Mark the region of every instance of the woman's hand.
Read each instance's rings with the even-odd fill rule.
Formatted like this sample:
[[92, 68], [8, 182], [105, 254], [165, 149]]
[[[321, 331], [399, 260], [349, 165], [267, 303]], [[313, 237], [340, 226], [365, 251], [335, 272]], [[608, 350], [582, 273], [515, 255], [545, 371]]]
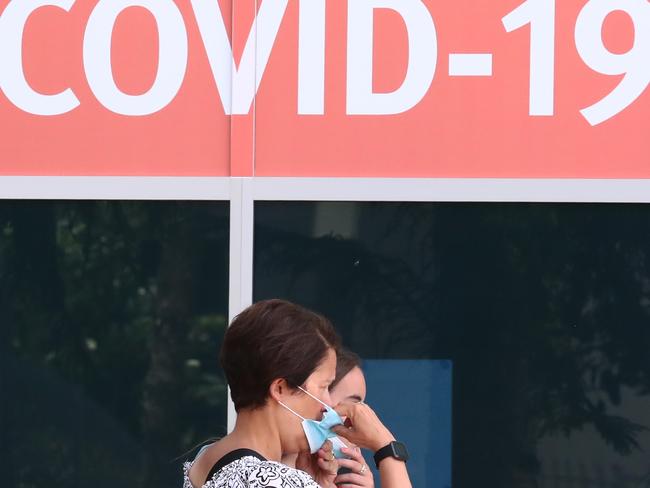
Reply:
[[341, 426], [336, 426], [332, 428], [335, 433], [349, 440], [357, 445], [371, 450], [375, 452], [386, 445], [395, 440], [392, 434], [383, 424], [372, 409], [364, 403], [343, 403], [338, 405], [335, 409], [341, 417], [345, 417], [345, 425]]
[[339, 467], [349, 468], [352, 472], [338, 475], [334, 481], [338, 488], [356, 488], [360, 487], [369, 488], [374, 488], [374, 479], [371, 471], [366, 464], [359, 448], [342, 448], [341, 451], [351, 459], [338, 459]]
[[299, 454], [296, 460], [296, 468], [304, 471], [311, 475], [314, 480], [323, 488], [335, 488], [334, 480], [336, 477], [339, 466], [338, 461], [334, 456], [332, 445], [330, 441], [326, 441], [324, 445], [313, 455], [308, 452], [304, 452]]
[[[364, 403], [348, 403], [339, 405], [335, 409], [345, 420], [345, 425], [332, 428], [337, 434], [362, 447], [368, 448], [375, 452], [395, 440], [392, 434], [383, 424], [371, 408]], [[382, 488], [412, 488], [405, 462], [391, 458], [387, 458], [380, 463], [379, 472]], [[350, 488], [356, 485], [342, 485]]]

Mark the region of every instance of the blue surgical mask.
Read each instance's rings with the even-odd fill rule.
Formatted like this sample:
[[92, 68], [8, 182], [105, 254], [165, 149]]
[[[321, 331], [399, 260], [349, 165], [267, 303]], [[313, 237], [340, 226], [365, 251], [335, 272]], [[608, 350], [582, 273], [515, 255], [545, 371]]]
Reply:
[[320, 421], [310, 419], [306, 419], [280, 401], [277, 402], [302, 420], [302, 427], [309, 444], [311, 454], [317, 452], [328, 439], [332, 444], [335, 457], [340, 459], [348, 457], [341, 452], [341, 448], [347, 447], [335, 433], [331, 431], [331, 428], [337, 425], [343, 425], [343, 421], [336, 411], [326, 404], [302, 388], [298, 387], [302, 391], [320, 403], [325, 407], [326, 411]]

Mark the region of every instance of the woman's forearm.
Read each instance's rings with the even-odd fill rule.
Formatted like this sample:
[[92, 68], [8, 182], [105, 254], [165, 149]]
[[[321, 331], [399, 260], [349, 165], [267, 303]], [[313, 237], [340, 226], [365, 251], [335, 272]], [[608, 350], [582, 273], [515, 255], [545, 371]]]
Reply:
[[412, 488], [405, 462], [390, 457], [382, 459], [379, 465], [379, 470], [382, 488]]

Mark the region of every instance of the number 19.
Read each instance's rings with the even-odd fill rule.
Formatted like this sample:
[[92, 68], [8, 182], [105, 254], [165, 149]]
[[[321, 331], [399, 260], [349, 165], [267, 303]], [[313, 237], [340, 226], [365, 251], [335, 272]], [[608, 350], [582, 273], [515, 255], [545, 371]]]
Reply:
[[[575, 42], [578, 53], [587, 66], [599, 73], [609, 75], [624, 75], [621, 81], [615, 89], [595, 104], [581, 110], [581, 113], [591, 125], [597, 125], [620, 113], [637, 99], [647, 87], [650, 80], [650, 4], [645, 0], [589, 0], [579, 13], [575, 28]], [[528, 0], [501, 19], [507, 32], [515, 30], [527, 24], [531, 24], [530, 59], [529, 114], [536, 116], [553, 115], [554, 95], [555, 13], [555, 0]], [[602, 37], [602, 27], [607, 16], [614, 11], [622, 11], [629, 15], [634, 25], [635, 36], [632, 48], [625, 53], [619, 54], [612, 53], [605, 47]]]

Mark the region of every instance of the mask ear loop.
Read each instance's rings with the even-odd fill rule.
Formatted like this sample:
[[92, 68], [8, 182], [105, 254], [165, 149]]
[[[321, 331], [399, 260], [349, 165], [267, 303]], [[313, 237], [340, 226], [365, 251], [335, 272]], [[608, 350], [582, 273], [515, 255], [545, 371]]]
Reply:
[[332, 410], [332, 407], [328, 405], [310, 393], [301, 387], [299, 385], [298, 388], [312, 398], [320, 403], [324, 406], [329, 410]]
[[278, 403], [295, 415], [304, 421], [306, 419], [292, 409], [282, 402], [278, 400], [277, 401]]

